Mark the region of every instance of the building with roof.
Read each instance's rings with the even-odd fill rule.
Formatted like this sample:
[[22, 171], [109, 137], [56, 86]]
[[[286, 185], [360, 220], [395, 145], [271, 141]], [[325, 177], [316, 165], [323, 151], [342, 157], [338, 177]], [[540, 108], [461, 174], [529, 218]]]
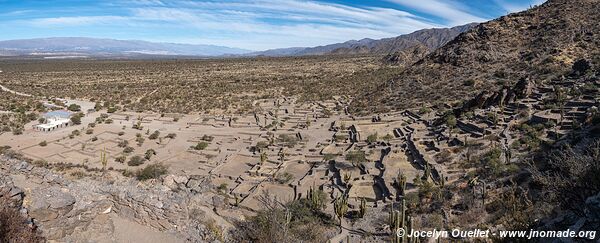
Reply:
[[34, 125], [34, 129], [38, 131], [46, 132], [53, 131], [57, 129], [67, 127], [72, 125], [71, 117], [72, 113], [67, 111], [61, 110], [56, 110], [58, 111], [53, 111], [45, 113], [42, 117], [44, 118], [44, 123], [40, 124]]

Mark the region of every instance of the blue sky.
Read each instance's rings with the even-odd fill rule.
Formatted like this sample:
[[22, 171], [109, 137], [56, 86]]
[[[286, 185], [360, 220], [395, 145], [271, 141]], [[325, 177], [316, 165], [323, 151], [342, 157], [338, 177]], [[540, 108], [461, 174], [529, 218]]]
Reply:
[[376, 39], [401, 35], [425, 28], [448, 27], [474, 22], [483, 22], [513, 12], [524, 10], [533, 5], [540, 4], [545, 0], [375, 0], [369, 1], [347, 0], [328, 0], [316, 1], [294, 0], [149, 0], [87, 1], [61, 0], [54, 1], [38, 0], [0, 0], [0, 40], [51, 37], [87, 37], [143, 40], [161, 42], [220, 45], [255, 50], [290, 47], [323, 45], [354, 39], [371, 38]]

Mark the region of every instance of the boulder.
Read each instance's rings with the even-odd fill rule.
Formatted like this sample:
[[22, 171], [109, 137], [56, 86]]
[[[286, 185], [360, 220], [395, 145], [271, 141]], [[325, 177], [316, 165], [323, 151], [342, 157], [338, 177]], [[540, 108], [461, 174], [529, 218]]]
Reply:
[[42, 222], [52, 220], [71, 211], [76, 201], [74, 197], [65, 190], [63, 190], [57, 187], [46, 188], [38, 189], [30, 194], [30, 204], [28, 208], [30, 213], [31, 217]]

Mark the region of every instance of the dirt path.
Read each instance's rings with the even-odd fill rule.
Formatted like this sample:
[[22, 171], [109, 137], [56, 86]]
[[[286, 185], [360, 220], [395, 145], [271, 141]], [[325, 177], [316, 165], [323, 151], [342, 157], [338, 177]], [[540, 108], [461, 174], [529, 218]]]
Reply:
[[3, 91], [11, 93], [16, 95], [28, 97], [31, 97], [32, 95], [19, 92], [12, 90], [2, 85], [0, 85], [0, 89]]

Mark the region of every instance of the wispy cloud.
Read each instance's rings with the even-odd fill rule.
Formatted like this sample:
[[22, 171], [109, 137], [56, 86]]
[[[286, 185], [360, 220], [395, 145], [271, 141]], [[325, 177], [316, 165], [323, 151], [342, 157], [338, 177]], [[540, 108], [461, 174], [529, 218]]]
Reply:
[[452, 0], [417, 0], [419, 1], [411, 0], [389, 0], [389, 1], [418, 11], [426, 14], [435, 16], [439, 18], [443, 19], [451, 26], [459, 25], [474, 22], [481, 22], [486, 21], [486, 19], [473, 14], [466, 11], [467, 7], [460, 3]]
[[80, 25], [103, 24], [113, 24], [118, 22], [123, 23], [131, 20], [131, 18], [119, 16], [75, 16], [73, 17], [61, 17], [45, 18], [41, 18], [33, 19], [29, 21], [32, 25], [43, 26], [54, 26], [61, 25], [59, 26]]
[[[474, 8], [457, 1], [469, 2], [465, 0], [398, 0], [366, 1], [351, 5], [334, 3], [329, 0], [193, 0], [119, 0], [107, 2], [101, 1], [71, 6], [67, 3], [60, 7], [47, 7], [43, 9], [37, 5], [28, 6], [38, 13], [29, 15], [25, 11], [17, 18], [0, 18], [0, 24], [8, 27], [0, 27], [0, 31], [9, 32], [13, 35], [22, 30], [31, 30], [26, 35], [32, 37], [32, 32], [55, 33], [55, 35], [87, 36], [91, 34], [96, 37], [138, 39], [153, 41], [186, 42], [200, 44], [231, 45], [235, 47], [258, 50], [270, 48], [321, 45], [353, 39], [390, 37], [408, 33], [424, 28], [447, 27], [472, 22], [483, 22], [488, 14], [472, 13]], [[513, 9], [509, 2], [503, 2], [502, 7]], [[26, 8], [20, 8], [13, 11], [21, 11]], [[513, 1], [511, 0], [493, 0], [497, 1]]]

